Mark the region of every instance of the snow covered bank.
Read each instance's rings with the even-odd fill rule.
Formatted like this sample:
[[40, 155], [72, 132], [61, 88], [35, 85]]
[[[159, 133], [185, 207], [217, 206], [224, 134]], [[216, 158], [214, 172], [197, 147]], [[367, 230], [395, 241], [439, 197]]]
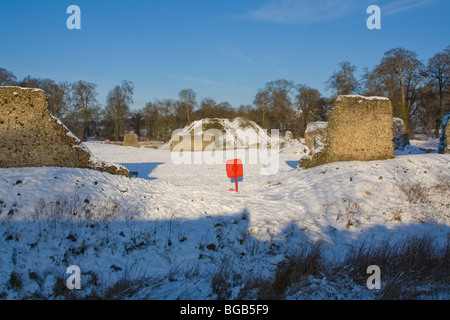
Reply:
[[[216, 147], [222, 149], [227, 148], [231, 149], [238, 148], [254, 148], [258, 147], [265, 148], [271, 148], [279, 147], [281, 140], [278, 135], [272, 136], [270, 132], [262, 128], [253, 121], [248, 120], [241, 118], [236, 118], [232, 120], [217, 118], [208, 118], [193, 122], [184, 128], [176, 131], [168, 142], [160, 148], [164, 150], [169, 150], [183, 137], [188, 137], [193, 138], [206, 136], [210, 135], [215, 137], [215, 141]], [[186, 148], [190, 150], [201, 151], [205, 149], [201, 147], [201, 142], [196, 149]]]
[[[285, 256], [313, 243], [322, 243], [325, 257], [341, 261], [350, 247], [359, 242], [377, 243], [383, 240], [395, 241], [409, 235], [430, 234], [440, 246], [446, 244], [450, 231], [450, 155], [430, 154], [403, 155], [383, 161], [333, 163], [306, 170], [296, 168], [299, 158], [306, 154], [307, 148], [301, 144], [280, 150], [280, 169], [276, 175], [264, 176], [260, 174], [262, 163], [244, 165], [244, 178], [239, 183], [239, 193], [227, 191], [234, 184], [226, 177], [225, 166], [220, 164], [179, 165], [172, 163], [169, 151], [131, 148], [97, 143], [85, 143], [93, 154], [100, 159], [122, 164], [130, 170], [139, 172], [138, 178], [127, 178], [85, 169], [55, 168], [0, 168], [0, 295], [6, 299], [33, 298], [56, 298], [71, 297], [64, 285], [66, 267], [75, 264], [81, 268], [83, 289], [76, 294], [87, 296], [103, 295], [120, 281], [132, 289], [125, 297], [116, 292], [118, 298], [151, 299], [209, 299], [217, 297], [220, 290], [212, 285], [217, 277], [226, 273], [229, 277], [227, 298], [236, 298], [243, 292], [247, 280], [255, 276], [269, 277]], [[317, 287], [306, 297], [353, 298], [373, 298], [373, 294], [363, 285], [326, 281], [319, 287], [314, 277], [309, 288]], [[292, 294], [293, 299], [301, 296]]]

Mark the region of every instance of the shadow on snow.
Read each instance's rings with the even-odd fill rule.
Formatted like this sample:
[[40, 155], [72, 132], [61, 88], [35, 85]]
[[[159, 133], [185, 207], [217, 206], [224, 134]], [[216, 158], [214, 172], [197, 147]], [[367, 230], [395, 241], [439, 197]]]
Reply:
[[158, 178], [153, 177], [149, 176], [155, 168], [156, 169], [159, 165], [165, 164], [162, 162], [147, 162], [145, 163], [121, 163], [121, 165], [125, 166], [130, 172], [131, 173], [137, 173], [137, 178], [142, 178], [148, 180], [154, 180]]

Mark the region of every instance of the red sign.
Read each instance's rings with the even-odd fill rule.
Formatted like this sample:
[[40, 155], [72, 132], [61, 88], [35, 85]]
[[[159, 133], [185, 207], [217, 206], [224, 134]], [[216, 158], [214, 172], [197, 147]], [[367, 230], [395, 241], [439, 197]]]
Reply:
[[[242, 177], [243, 175], [243, 168], [242, 161], [239, 159], [235, 159], [233, 160], [227, 160], [226, 165], [226, 167], [228, 178], [234, 178], [235, 180], [236, 192], [238, 192], [238, 178]], [[232, 189], [230, 189], [230, 191], [235, 191]]]

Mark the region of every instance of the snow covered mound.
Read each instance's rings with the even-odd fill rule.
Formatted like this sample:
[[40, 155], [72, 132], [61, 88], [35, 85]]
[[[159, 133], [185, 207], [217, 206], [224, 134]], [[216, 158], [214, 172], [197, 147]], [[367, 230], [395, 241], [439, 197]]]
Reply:
[[[216, 148], [238, 149], [247, 148], [272, 148], [280, 146], [281, 140], [277, 133], [273, 135], [252, 121], [241, 118], [236, 118], [231, 121], [227, 119], [215, 118], [208, 118], [193, 122], [189, 125], [182, 129], [175, 131], [170, 140], [160, 148], [164, 150], [171, 150], [172, 147], [177, 144], [181, 137], [189, 137], [194, 140], [197, 137], [201, 138], [204, 136], [214, 136]], [[195, 151], [201, 151], [205, 148], [201, 150], [192, 150]]]

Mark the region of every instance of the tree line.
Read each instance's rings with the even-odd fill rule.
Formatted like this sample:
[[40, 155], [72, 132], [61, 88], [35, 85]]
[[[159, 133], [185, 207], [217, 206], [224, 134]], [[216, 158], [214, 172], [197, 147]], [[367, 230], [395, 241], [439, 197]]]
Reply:
[[156, 139], [167, 141], [174, 130], [185, 126], [193, 121], [208, 118], [229, 118], [241, 117], [254, 121], [267, 130], [278, 129], [282, 132], [289, 130], [297, 137], [302, 137], [308, 123], [319, 120], [326, 121], [336, 96], [354, 94], [383, 96], [389, 98], [393, 104], [394, 116], [402, 118], [409, 133], [420, 132], [427, 132], [437, 138], [444, 113], [450, 112], [450, 46], [428, 59], [427, 63], [421, 62], [414, 51], [401, 48], [395, 48], [385, 52], [379, 63], [371, 69], [364, 68], [360, 77], [356, 75], [357, 68], [348, 61], [341, 62], [325, 83], [327, 90], [331, 90], [333, 96], [325, 97], [316, 89], [304, 84], [296, 84], [292, 81], [281, 79], [268, 82], [256, 92], [252, 104], [244, 105], [235, 108], [228, 102], [218, 102], [210, 97], [197, 99], [197, 93], [191, 89], [183, 89], [179, 91], [177, 99], [162, 98], [147, 102], [142, 108], [132, 110], [134, 87], [133, 82], [124, 80], [108, 92], [104, 106], [97, 100], [96, 84], [82, 80], [72, 83], [55, 81], [27, 76], [19, 82], [13, 73], [0, 67], [0, 86], [17, 85], [23, 87], [40, 88], [46, 93], [49, 111], [55, 116], [61, 119], [71, 131], [84, 140], [90, 137], [98, 137], [120, 140], [127, 131], [137, 133], [141, 139]]

